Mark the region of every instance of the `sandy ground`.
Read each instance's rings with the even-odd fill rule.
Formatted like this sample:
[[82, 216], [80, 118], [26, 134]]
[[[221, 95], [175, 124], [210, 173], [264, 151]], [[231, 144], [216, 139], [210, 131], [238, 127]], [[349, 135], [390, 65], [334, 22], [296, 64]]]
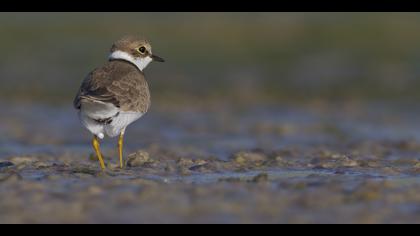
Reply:
[[[154, 111], [129, 129], [126, 141], [126, 167], [122, 170], [117, 167], [118, 159], [114, 140], [105, 140], [102, 146], [108, 169], [104, 172], [100, 171], [98, 163], [89, 146], [89, 134], [81, 128], [73, 111], [69, 109], [45, 107], [21, 107], [11, 112], [11, 116], [2, 116], [0, 129], [5, 135], [0, 142], [0, 223], [420, 223], [420, 134], [415, 114], [420, 114], [411, 109], [397, 108], [390, 111], [388, 107], [378, 106], [361, 107], [353, 106], [340, 106], [295, 108], [291, 107], [237, 110], [229, 109], [198, 108], [175, 113], [170, 108]], [[55, 117], [48, 124], [44, 119]]]

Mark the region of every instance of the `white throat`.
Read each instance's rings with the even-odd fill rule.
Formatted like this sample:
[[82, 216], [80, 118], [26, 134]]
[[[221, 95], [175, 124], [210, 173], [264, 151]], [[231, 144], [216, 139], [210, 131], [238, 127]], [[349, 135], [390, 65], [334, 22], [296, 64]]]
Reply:
[[142, 70], [147, 67], [147, 66], [152, 60], [152, 58], [148, 56], [144, 58], [134, 58], [133, 56], [126, 52], [121, 51], [117, 50], [119, 51], [114, 51], [114, 52], [110, 54], [109, 59], [119, 59], [127, 61], [133, 63], [140, 71], [144, 71]]

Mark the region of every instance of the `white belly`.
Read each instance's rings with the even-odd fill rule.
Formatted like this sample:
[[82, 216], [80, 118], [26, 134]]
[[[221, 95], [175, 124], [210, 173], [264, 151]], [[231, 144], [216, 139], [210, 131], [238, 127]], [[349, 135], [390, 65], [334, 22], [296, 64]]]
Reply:
[[[140, 118], [144, 114], [137, 112], [126, 112], [118, 111], [118, 108], [114, 107], [107, 107], [107, 109], [93, 109], [89, 106], [84, 106], [87, 104], [83, 104], [79, 113], [79, 117], [82, 123], [91, 133], [95, 135], [101, 139], [106, 135], [110, 137], [115, 137], [125, 132], [126, 127], [132, 123]], [[109, 123], [105, 123], [97, 122], [98, 119], [105, 119], [110, 118], [111, 119]]]
[[137, 120], [142, 116], [143, 116], [143, 113], [131, 112], [120, 112], [118, 116], [116, 116], [110, 124], [104, 126], [105, 133], [110, 137], [114, 137], [119, 135], [124, 132], [125, 132], [126, 127], [132, 123]]

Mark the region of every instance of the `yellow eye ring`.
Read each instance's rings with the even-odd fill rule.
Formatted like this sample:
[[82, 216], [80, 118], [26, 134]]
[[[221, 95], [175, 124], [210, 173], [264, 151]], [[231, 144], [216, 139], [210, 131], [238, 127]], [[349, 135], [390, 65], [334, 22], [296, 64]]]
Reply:
[[138, 51], [142, 54], [144, 54], [146, 52], [146, 48], [143, 46], [139, 48], [138, 47]]

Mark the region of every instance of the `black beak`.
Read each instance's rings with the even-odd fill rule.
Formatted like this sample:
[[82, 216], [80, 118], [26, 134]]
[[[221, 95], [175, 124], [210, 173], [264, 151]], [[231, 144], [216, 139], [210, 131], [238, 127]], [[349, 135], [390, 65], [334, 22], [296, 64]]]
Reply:
[[160, 57], [155, 55], [151, 55], [151, 58], [154, 60], [152, 61], [163, 62], [166, 61], [164, 59]]

